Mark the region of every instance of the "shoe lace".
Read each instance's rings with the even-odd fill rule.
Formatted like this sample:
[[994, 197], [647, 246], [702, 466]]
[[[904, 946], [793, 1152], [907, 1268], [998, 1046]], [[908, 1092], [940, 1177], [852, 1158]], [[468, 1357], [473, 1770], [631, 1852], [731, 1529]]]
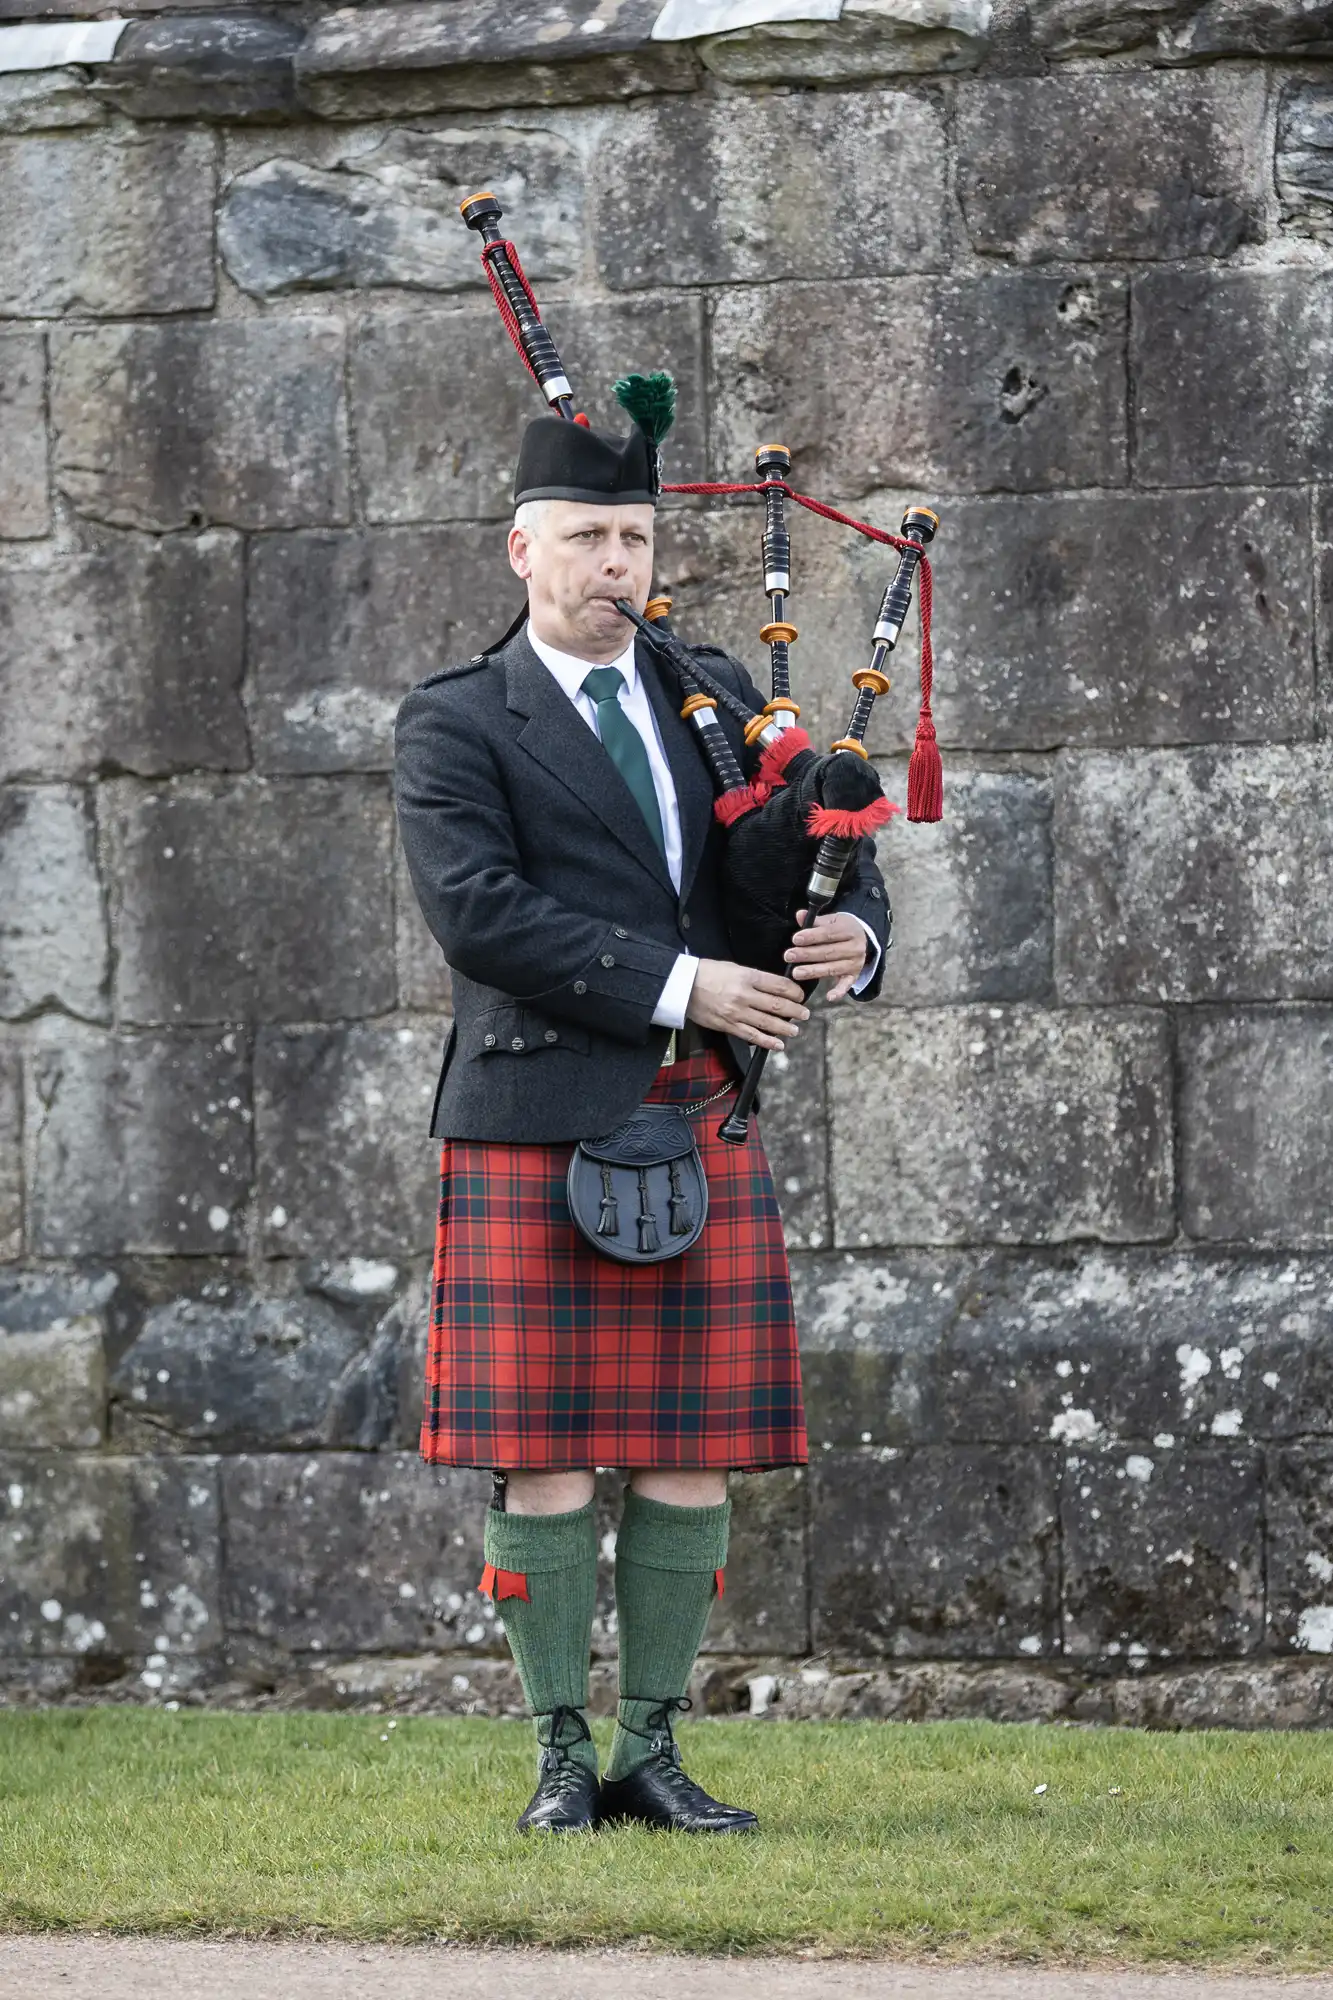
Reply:
[[649, 1705], [644, 1728], [638, 1729], [622, 1721], [620, 1726], [650, 1744], [650, 1755], [664, 1759], [673, 1769], [680, 1770], [680, 1752], [673, 1736], [672, 1714], [685, 1712], [693, 1708], [692, 1700], [686, 1696], [663, 1698], [638, 1696], [624, 1698]]
[[538, 1722], [549, 1717], [549, 1726], [542, 1742], [542, 1754], [538, 1768], [543, 1779], [551, 1779], [553, 1789], [560, 1795], [581, 1782], [585, 1766], [571, 1755], [574, 1747], [582, 1742], [592, 1742], [591, 1731], [581, 1710], [571, 1705], [557, 1705], [549, 1711], [538, 1712]]

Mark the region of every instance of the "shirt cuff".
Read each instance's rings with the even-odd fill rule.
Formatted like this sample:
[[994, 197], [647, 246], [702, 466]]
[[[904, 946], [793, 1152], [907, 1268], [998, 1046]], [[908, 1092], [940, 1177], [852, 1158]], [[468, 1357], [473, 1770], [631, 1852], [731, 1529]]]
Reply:
[[863, 919], [848, 911], [865, 932], [869, 947], [866, 963], [850, 990], [851, 995], [859, 994], [870, 984], [874, 977], [882, 954], [880, 944], [872, 929]]
[[685, 1028], [686, 1014], [700, 960], [694, 955], [686, 953], [678, 955], [664, 986], [651, 1019], [653, 1026], [679, 1030]]

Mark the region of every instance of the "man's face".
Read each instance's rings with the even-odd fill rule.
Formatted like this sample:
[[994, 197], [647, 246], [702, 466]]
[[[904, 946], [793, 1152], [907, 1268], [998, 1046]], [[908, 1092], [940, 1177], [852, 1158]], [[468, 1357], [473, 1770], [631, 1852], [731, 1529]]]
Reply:
[[532, 626], [538, 636], [559, 649], [593, 660], [611, 661], [624, 651], [633, 630], [615, 607], [616, 598], [624, 598], [642, 612], [652, 586], [654, 510], [650, 504], [600, 505], [569, 501], [544, 502], [534, 527], [513, 526], [507, 539], [511, 568], [527, 582]]

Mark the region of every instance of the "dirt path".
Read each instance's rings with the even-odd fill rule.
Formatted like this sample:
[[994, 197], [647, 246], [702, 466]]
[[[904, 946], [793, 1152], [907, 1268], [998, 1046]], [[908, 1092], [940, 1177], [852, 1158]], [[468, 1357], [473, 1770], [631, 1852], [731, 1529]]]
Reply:
[[621, 1952], [561, 1953], [432, 1947], [407, 1948], [44, 1936], [0, 1938], [0, 1993], [8, 2000], [480, 2000], [674, 2000], [911, 2000], [1333, 2000], [1333, 1977], [1283, 1979], [1275, 1976], [939, 1967], [765, 1959], [700, 1960]]

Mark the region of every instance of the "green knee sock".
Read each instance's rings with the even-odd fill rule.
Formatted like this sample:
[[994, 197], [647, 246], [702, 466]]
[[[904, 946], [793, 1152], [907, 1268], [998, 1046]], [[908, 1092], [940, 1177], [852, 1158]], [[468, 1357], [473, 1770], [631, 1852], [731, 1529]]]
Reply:
[[606, 1778], [620, 1780], [647, 1758], [650, 1746], [643, 1733], [655, 1706], [684, 1693], [716, 1592], [716, 1572], [726, 1566], [730, 1501], [711, 1507], [679, 1507], [644, 1498], [629, 1491], [617, 1539], [615, 1582], [619, 1640], [620, 1708]]
[[[593, 1502], [576, 1511], [545, 1515], [521, 1515], [489, 1509], [485, 1520], [484, 1550], [487, 1563], [500, 1570], [524, 1574], [528, 1596], [496, 1596], [496, 1609], [504, 1626], [529, 1707], [535, 1715], [539, 1743], [549, 1744], [552, 1732], [551, 1712], [559, 1707], [585, 1710], [588, 1698], [588, 1676], [597, 1573], [597, 1547]], [[577, 1728], [566, 1725], [559, 1736], [574, 1758], [595, 1772], [598, 1764], [594, 1744], [579, 1738]]]

